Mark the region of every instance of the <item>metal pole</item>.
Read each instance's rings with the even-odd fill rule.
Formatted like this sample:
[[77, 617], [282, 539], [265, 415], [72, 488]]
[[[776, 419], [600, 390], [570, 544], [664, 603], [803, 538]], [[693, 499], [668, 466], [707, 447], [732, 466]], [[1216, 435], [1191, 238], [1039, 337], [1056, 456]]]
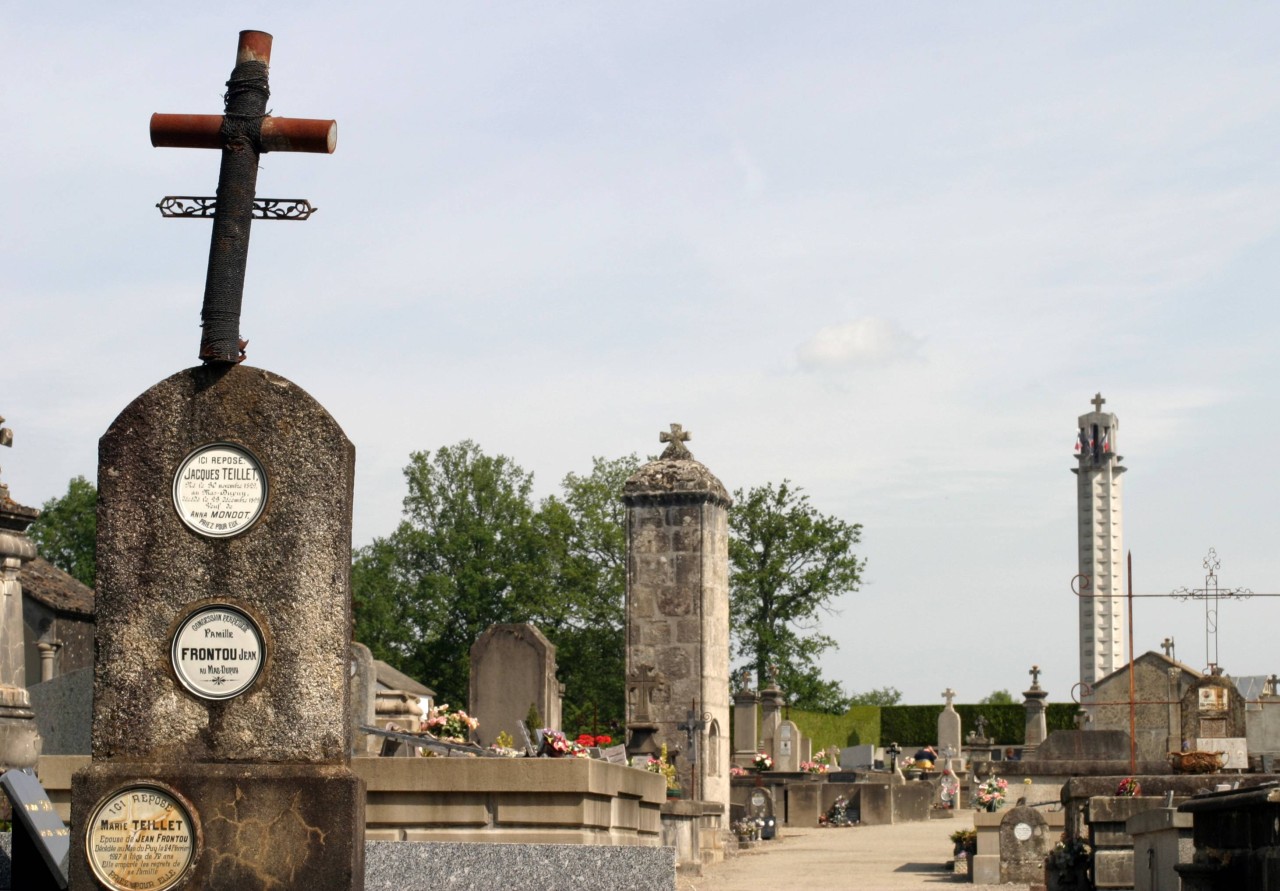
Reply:
[[1130, 771], [1131, 775], [1136, 773], [1136, 703], [1134, 653], [1133, 598], [1133, 573], [1132, 554], [1131, 550], [1127, 553], [1128, 615], [1129, 680], [1130, 753]]

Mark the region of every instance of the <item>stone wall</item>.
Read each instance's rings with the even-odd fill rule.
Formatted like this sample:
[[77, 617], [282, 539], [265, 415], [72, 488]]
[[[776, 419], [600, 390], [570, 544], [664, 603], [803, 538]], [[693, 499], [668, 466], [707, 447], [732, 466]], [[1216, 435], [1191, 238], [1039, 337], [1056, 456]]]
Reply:
[[[661, 809], [666, 800], [664, 783], [658, 775], [633, 768], [590, 759], [402, 758], [359, 757], [352, 759], [352, 770], [366, 782], [366, 835], [370, 840], [609, 845], [659, 845], [661, 841]], [[37, 773], [60, 817], [69, 820], [71, 773], [89, 763], [86, 756], [45, 756], [40, 762]]]

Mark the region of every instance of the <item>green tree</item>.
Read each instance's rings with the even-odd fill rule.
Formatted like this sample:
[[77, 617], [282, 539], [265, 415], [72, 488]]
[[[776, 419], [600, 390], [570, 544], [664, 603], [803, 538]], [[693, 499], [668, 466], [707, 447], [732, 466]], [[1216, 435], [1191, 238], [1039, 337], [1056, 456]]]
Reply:
[[570, 731], [621, 730], [625, 705], [625, 655], [624, 608], [626, 571], [623, 484], [641, 465], [635, 454], [617, 459], [594, 458], [590, 474], [568, 473], [561, 483], [562, 496], [547, 498], [539, 511], [554, 558], [560, 613], [552, 615], [543, 614], [541, 627], [557, 648], [560, 677], [565, 686], [564, 723]]
[[902, 693], [896, 687], [889, 686], [874, 689], [861, 693], [856, 693], [849, 697], [849, 705], [874, 706], [890, 706], [900, 704], [902, 697]]
[[493, 623], [532, 620], [550, 599], [548, 554], [532, 500], [532, 476], [505, 456], [487, 456], [470, 440], [434, 452], [414, 452], [404, 472], [409, 489], [404, 501], [404, 519], [391, 535], [358, 550], [352, 572], [358, 635], [375, 653], [434, 687], [441, 701], [457, 704], [467, 702], [470, 646]]
[[822, 680], [816, 660], [823, 652], [836, 646], [834, 639], [817, 631], [821, 614], [833, 612], [833, 604], [843, 594], [857, 590], [863, 564], [852, 550], [859, 540], [861, 527], [817, 512], [802, 489], [785, 480], [779, 485], [770, 484], [734, 493], [735, 504], [730, 511], [731, 617], [733, 652], [761, 677], [775, 672], [779, 684], [790, 693], [796, 708], [820, 711], [841, 711], [849, 705], [837, 682]]
[[87, 586], [94, 587], [96, 580], [96, 513], [98, 493], [95, 485], [81, 475], [70, 479], [67, 492], [64, 496], [46, 501], [41, 508], [41, 514], [29, 528], [29, 534], [35, 543], [40, 555]]
[[1014, 697], [1008, 689], [1003, 689], [994, 691], [987, 696], [979, 700], [978, 704], [991, 704], [1002, 705], [1015, 703]]

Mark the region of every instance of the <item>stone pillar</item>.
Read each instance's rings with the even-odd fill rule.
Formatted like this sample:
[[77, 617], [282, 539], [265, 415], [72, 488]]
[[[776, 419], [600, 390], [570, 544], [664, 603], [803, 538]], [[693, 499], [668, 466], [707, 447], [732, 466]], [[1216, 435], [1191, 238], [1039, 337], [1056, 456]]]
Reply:
[[735, 743], [734, 764], [741, 767], [749, 767], [758, 750], [758, 727], [760, 695], [755, 690], [743, 689], [734, 695], [733, 726]]
[[779, 727], [782, 720], [782, 710], [784, 703], [784, 694], [777, 686], [775, 681], [770, 680], [770, 685], [761, 691], [762, 712], [760, 740], [760, 747], [776, 759], [777, 753], [774, 749], [776, 745]]
[[1099, 394], [1092, 400], [1095, 410], [1078, 417], [1078, 438], [1075, 451], [1078, 466], [1071, 469], [1077, 476], [1078, 526], [1078, 575], [1079, 666], [1083, 695], [1097, 681], [1121, 667], [1124, 659], [1122, 597], [1124, 588], [1122, 504], [1122, 475], [1125, 471], [1118, 453], [1118, 418], [1101, 410], [1106, 401]]
[[955, 771], [958, 766], [952, 762], [952, 758], [958, 758], [963, 766], [962, 750], [963, 746], [961, 717], [955, 709], [953, 703], [956, 692], [948, 687], [942, 694], [945, 699], [945, 706], [938, 718], [937, 727], [938, 751], [945, 760], [941, 767]]
[[[728, 806], [729, 646], [728, 528], [729, 495], [722, 483], [683, 446], [690, 436], [676, 424], [659, 438], [669, 444], [660, 458], [641, 467], [624, 485], [627, 543], [626, 640], [628, 729], [652, 733], [653, 741], [681, 754], [676, 760], [681, 785], [689, 795]], [[701, 725], [692, 753], [687, 750], [686, 734], [676, 726], [688, 722], [691, 708]], [[705, 749], [713, 739], [722, 750], [709, 757]]]
[[[36, 556], [36, 548], [24, 532], [39, 514], [38, 510], [15, 503], [9, 496], [8, 488], [0, 482], [0, 615], [0, 769], [34, 767], [40, 754], [41, 743], [26, 687], [22, 591], [19, 576], [22, 565]], [[0, 441], [7, 445], [12, 440], [8, 429], [0, 431]]]
[[63, 644], [58, 641], [41, 641], [36, 644], [40, 659], [40, 682], [52, 680], [55, 675], [55, 660], [57, 652]]
[[1025, 724], [1025, 752], [1032, 752], [1043, 742], [1047, 735], [1047, 729], [1045, 711], [1048, 692], [1039, 686], [1038, 679], [1040, 671], [1038, 666], [1032, 666], [1033, 683], [1030, 689], [1024, 692], [1024, 705], [1026, 713]]

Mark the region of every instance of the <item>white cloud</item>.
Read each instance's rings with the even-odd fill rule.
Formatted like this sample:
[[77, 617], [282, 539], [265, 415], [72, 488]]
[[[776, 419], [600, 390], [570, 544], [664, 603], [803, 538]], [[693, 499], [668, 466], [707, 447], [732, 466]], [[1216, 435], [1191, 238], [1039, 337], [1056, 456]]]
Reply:
[[797, 356], [802, 366], [811, 369], [845, 368], [854, 366], [883, 365], [913, 356], [919, 348], [921, 340], [905, 331], [893, 320], [875, 316], [866, 316], [842, 325], [825, 327], [797, 349]]

